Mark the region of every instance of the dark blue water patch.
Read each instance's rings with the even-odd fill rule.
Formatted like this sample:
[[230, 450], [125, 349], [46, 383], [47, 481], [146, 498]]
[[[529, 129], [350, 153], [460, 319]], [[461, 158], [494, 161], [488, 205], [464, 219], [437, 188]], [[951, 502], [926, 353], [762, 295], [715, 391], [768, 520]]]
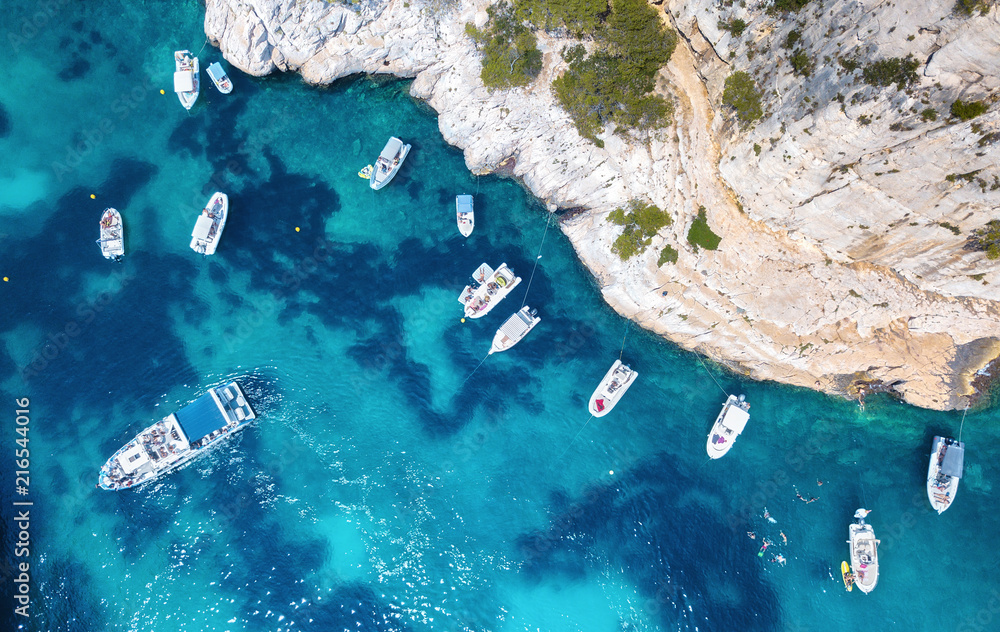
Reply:
[[[581, 497], [568, 502], [565, 492], [554, 493], [550, 528], [524, 534], [518, 539], [523, 574], [538, 581], [555, 574], [578, 578], [605, 565], [624, 569], [630, 580], [646, 598], [646, 611], [656, 613], [665, 629], [680, 626], [705, 630], [776, 630], [781, 627], [777, 596], [763, 576], [764, 559], [756, 556], [748, 540], [734, 538], [733, 531], [709, 509], [685, 497], [686, 490], [695, 488], [695, 479], [675, 468], [668, 456], [644, 462], [610, 482], [591, 487]], [[722, 495], [722, 491], [706, 489], [702, 480], [699, 492]], [[684, 612], [688, 604], [693, 604], [693, 616]]]
[[[165, 314], [172, 304], [200, 307], [189, 281], [195, 268], [189, 259], [171, 256], [156, 257], [146, 252], [131, 253], [122, 265], [103, 260], [95, 243], [102, 204], [91, 202], [85, 191], [77, 187], [58, 200], [55, 209], [38, 211], [49, 218], [38, 236], [15, 241], [12, 245], [20, 255], [14, 262], [11, 277], [32, 286], [33, 292], [14, 292], [8, 298], [8, 308], [0, 318], [0, 330], [9, 330], [25, 319], [41, 330], [44, 336], [19, 371], [31, 384], [32, 394], [41, 398], [56, 417], [67, 415], [73, 406], [92, 404], [96, 411], [106, 407], [106, 393], [115, 393], [116, 399], [151, 405], [156, 393], [166, 392], [174, 383], [193, 380], [196, 374], [184, 355], [184, 345], [173, 334]], [[151, 180], [157, 169], [144, 161], [116, 160], [101, 188], [103, 196], [126, 209], [131, 198]], [[83, 299], [75, 298], [86, 277], [107, 277], [101, 293]]]
[[91, 69], [91, 63], [85, 58], [75, 53], [71, 58], [69, 64], [58, 73], [58, 77], [62, 80], [66, 82], [84, 78]]
[[7, 110], [1, 102], [0, 104], [0, 138], [6, 138], [11, 132], [11, 127], [10, 118]]
[[[33, 562], [35, 589], [30, 610], [32, 617], [27, 620], [19, 616], [12, 616], [10, 624], [0, 629], [54, 632], [77, 632], [81, 630], [108, 630], [117, 627], [110, 620], [101, 602], [105, 596], [93, 592], [96, 582], [84, 565], [71, 559], [50, 559], [39, 566]], [[8, 614], [13, 615], [12, 607], [3, 608], [5, 619]], [[19, 628], [20, 624], [28, 627]]]
[[95, 30], [91, 30], [89, 34], [89, 38], [92, 43], [97, 44], [103, 43], [104, 40], [99, 31]]

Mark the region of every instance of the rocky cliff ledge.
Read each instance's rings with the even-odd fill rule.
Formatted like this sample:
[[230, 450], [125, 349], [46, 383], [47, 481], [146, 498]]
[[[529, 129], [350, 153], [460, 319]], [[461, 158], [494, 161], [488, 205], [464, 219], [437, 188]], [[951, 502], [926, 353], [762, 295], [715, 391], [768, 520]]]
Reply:
[[[386, 73], [415, 78], [411, 91], [437, 110], [445, 140], [463, 149], [470, 170], [489, 173], [505, 163], [539, 198], [558, 206], [584, 209], [560, 224], [615, 310], [686, 348], [698, 351], [747, 375], [852, 396], [861, 388], [891, 390], [911, 404], [936, 409], [962, 408], [976, 394], [972, 383], [1000, 353], [1000, 263], [965, 247], [972, 230], [997, 217], [1000, 140], [1000, 24], [997, 11], [974, 17], [953, 15], [954, 0], [905, 3], [842, 0], [810, 3], [797, 14], [770, 15], [767, 2], [665, 1], [662, 17], [680, 31], [683, 42], [661, 74], [659, 90], [675, 102], [674, 124], [633, 142], [607, 133], [603, 149], [580, 137], [556, 102], [548, 83], [565, 67], [558, 51], [568, 42], [539, 33], [545, 66], [539, 79], [525, 89], [488, 92], [479, 79], [478, 55], [464, 24], [484, 25], [488, 3], [468, 0], [366, 0], [351, 7], [314, 0], [207, 0], [205, 31], [232, 64], [254, 75], [296, 70], [309, 82], [323, 84], [353, 73]], [[645, 253], [623, 263], [610, 249], [621, 229], [607, 222], [608, 212], [636, 197], [668, 210], [676, 221], [657, 235]], [[838, 59], [870, 60], [910, 55], [920, 62], [918, 82], [908, 91], [867, 86]], [[723, 82], [733, 69], [751, 73], [764, 95], [764, 117], [752, 128], [741, 130], [721, 107]], [[685, 237], [701, 206], [722, 241], [718, 251], [694, 250]], [[955, 98], [991, 103], [989, 110], [971, 123], [946, 118]], [[808, 76], [795, 72], [783, 43], [793, 29], [811, 65]], [[678, 262], [657, 267], [660, 248], [668, 243], [679, 251]], [[739, 38], [718, 26], [737, 18], [749, 25]], [[941, 114], [934, 122], [918, 113], [928, 108]]]

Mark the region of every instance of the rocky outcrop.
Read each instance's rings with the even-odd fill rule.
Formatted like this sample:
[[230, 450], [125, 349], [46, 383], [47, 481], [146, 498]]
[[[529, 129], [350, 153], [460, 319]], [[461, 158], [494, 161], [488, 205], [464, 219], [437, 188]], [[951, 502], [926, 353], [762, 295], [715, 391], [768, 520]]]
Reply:
[[[963, 248], [971, 231], [985, 223], [996, 208], [997, 145], [988, 139], [1000, 120], [996, 106], [971, 124], [945, 120], [953, 99], [995, 99], [1000, 48], [997, 12], [973, 18], [951, 16], [952, 1], [912, 6], [844, 1], [817, 3], [792, 16], [768, 15], [763, 4], [752, 2], [721, 9], [711, 0], [666, 3], [664, 19], [673, 22], [685, 39], [661, 74], [659, 89], [676, 101], [674, 124], [638, 139], [605, 133], [603, 149], [580, 137], [556, 103], [548, 82], [564, 68], [559, 51], [567, 42], [539, 33], [544, 62], [542, 77], [525, 89], [490, 92], [480, 83], [478, 57], [464, 24], [484, 24], [488, 2], [373, 1], [349, 7], [312, 0], [207, 0], [205, 31], [231, 63], [252, 74], [295, 70], [312, 83], [327, 83], [351, 73], [386, 73], [415, 78], [411, 92], [435, 108], [445, 140], [464, 149], [470, 170], [491, 172], [513, 156], [513, 171], [538, 197], [558, 206], [586, 209], [560, 224], [615, 309], [650, 329], [748, 375], [850, 396], [860, 384], [891, 389], [912, 404], [940, 409], [964, 406], [977, 372], [1000, 354], [1000, 265]], [[650, 201], [671, 213], [676, 221], [658, 235], [645, 253], [623, 263], [609, 249], [620, 230], [605, 221], [609, 211], [635, 197]], [[909, 92], [866, 86], [836, 60], [907, 56], [921, 60], [919, 86]], [[751, 129], [739, 129], [720, 107], [724, 79], [734, 68], [751, 72], [765, 96], [766, 117]], [[687, 231], [701, 206], [722, 242], [718, 251], [697, 250], [687, 243]], [[782, 42], [795, 29], [814, 66], [809, 78], [793, 74]], [[750, 25], [738, 40], [718, 25], [738, 16]], [[677, 263], [657, 267], [660, 248], [668, 244], [680, 251]], [[928, 107], [939, 113], [936, 122], [920, 116]], [[977, 171], [971, 180], [946, 176]]]

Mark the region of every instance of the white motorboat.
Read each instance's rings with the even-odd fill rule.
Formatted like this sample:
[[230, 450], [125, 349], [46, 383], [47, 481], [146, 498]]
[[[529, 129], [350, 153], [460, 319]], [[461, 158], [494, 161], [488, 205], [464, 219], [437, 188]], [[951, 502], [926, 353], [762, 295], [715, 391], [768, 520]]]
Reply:
[[219, 62], [214, 62], [206, 69], [207, 73], [219, 91], [224, 94], [229, 94], [232, 90], [232, 84], [227, 74]]
[[375, 190], [379, 190], [388, 184], [400, 169], [412, 145], [406, 144], [396, 137], [391, 137], [376, 161], [370, 176], [370, 187]]
[[205, 255], [211, 255], [215, 253], [220, 238], [225, 226], [228, 212], [228, 198], [226, 194], [216, 191], [198, 217], [193, 231], [190, 246], [195, 252]]
[[473, 274], [473, 285], [467, 285], [457, 300], [463, 304], [465, 316], [469, 318], [479, 318], [485, 315], [513, 290], [522, 279], [514, 275], [511, 269], [504, 262], [494, 271], [488, 264], [482, 263]]
[[120, 214], [115, 208], [107, 208], [103, 213], [100, 222], [100, 237], [97, 241], [101, 248], [102, 253], [105, 258], [117, 261], [121, 261], [124, 254], [124, 236], [122, 219]]
[[721, 458], [729, 451], [736, 439], [743, 430], [749, 419], [749, 412], [750, 405], [745, 400], [745, 396], [729, 395], [709, 434], [706, 447], [708, 455], [713, 459]]
[[959, 481], [963, 474], [964, 464], [964, 443], [951, 438], [935, 436], [932, 443], [932, 450], [930, 455], [926, 487], [929, 500], [933, 508], [940, 514], [949, 508], [954, 499], [957, 492]]
[[621, 360], [616, 360], [593, 393], [589, 401], [589, 412], [595, 417], [602, 417], [611, 411], [638, 376], [638, 373], [622, 363]]
[[856, 522], [849, 526], [849, 538], [851, 561], [850, 565], [854, 578], [853, 585], [858, 587], [864, 593], [869, 593], [875, 588], [878, 578], [878, 565], [877, 548], [880, 541], [875, 538], [872, 526], [865, 523], [865, 519], [871, 511], [861, 508], [855, 514]]
[[257, 417], [238, 383], [233, 382], [212, 389], [187, 406], [150, 426], [117, 451], [100, 470], [98, 486], [109, 491], [127, 489], [158, 478], [180, 467], [242, 429]]
[[537, 315], [537, 311], [526, 305], [510, 316], [496, 332], [489, 354], [508, 350], [524, 338], [541, 320]]
[[474, 200], [472, 195], [458, 195], [456, 198], [457, 224], [460, 232], [464, 237], [468, 237], [472, 234], [475, 225], [474, 218]]
[[193, 56], [185, 49], [174, 53], [175, 62], [174, 89], [182, 105], [189, 111], [199, 96], [199, 62], [197, 57]]

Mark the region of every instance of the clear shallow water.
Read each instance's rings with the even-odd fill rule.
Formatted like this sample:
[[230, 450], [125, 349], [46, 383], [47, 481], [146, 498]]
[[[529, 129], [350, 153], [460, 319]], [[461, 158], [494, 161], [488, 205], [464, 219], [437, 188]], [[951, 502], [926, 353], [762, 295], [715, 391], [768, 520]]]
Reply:
[[[544, 320], [518, 348], [480, 363], [500, 322], [519, 305], [547, 223], [543, 209], [512, 182], [468, 175], [459, 152], [442, 143], [433, 114], [407, 97], [407, 84], [350, 79], [323, 90], [303, 85], [295, 76], [253, 79], [231, 69], [235, 90], [226, 98], [206, 84], [190, 115], [171, 93], [171, 50], [202, 47], [202, 8], [195, 2], [63, 6], [0, 67], [3, 161], [0, 165], [0, 293], [0, 382], [8, 447], [14, 447], [13, 398], [31, 397], [32, 601], [30, 623], [15, 618], [4, 599], [4, 620], [31, 630], [693, 630], [994, 629], [997, 582], [997, 437], [995, 408], [967, 416], [968, 464], [955, 506], [942, 516], [932, 515], [922, 486], [931, 436], [957, 432], [960, 415], [926, 412], [874, 397], [863, 414], [852, 404], [773, 384], [743, 382], [631, 326], [610, 311], [557, 229], [549, 228], [528, 298]], [[138, 430], [231, 377], [245, 384], [261, 417], [252, 428], [205, 459], [137, 493], [110, 494], [93, 489], [99, 464]], [[846, 555], [847, 522], [861, 504], [875, 510], [870, 519], [882, 541], [880, 585], [871, 596], [844, 592], [836, 570]], [[462, 323], [456, 297], [476, 264], [508, 262], [526, 282], [488, 318]], [[745, 392], [753, 404], [751, 424], [727, 458], [707, 464], [703, 441], [723, 397], [708, 371], [729, 391]], [[187, 248], [192, 221], [212, 190], [229, 191], [232, 211], [217, 256], [202, 260]], [[586, 399], [622, 348], [625, 360], [642, 375], [614, 412], [587, 424]], [[397, 180], [375, 195], [356, 174], [394, 133], [415, 146]], [[106, 205], [120, 209], [127, 227], [127, 260], [116, 266], [99, 257], [96, 222]], [[2, 463], [4, 566], [12, 559], [13, 457]], [[467, 241], [454, 224], [454, 194], [476, 193], [477, 229]], [[39, 11], [34, 4], [4, 6], [11, 33]], [[756, 555], [762, 536], [781, 543], [773, 549], [789, 560], [784, 568]], [[208, 46], [201, 53], [203, 67], [220, 56]]]

